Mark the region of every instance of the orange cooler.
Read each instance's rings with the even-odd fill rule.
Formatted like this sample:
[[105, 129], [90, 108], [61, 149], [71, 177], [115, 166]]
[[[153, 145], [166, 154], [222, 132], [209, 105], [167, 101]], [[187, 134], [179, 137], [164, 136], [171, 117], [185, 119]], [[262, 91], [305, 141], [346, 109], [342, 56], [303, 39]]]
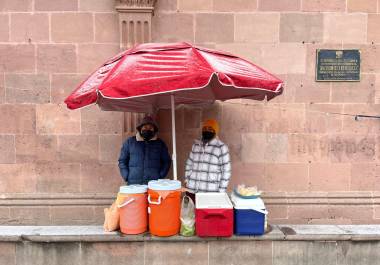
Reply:
[[151, 235], [160, 236], [170, 236], [178, 234], [180, 229], [180, 219], [181, 197], [181, 182], [176, 180], [161, 179], [157, 180], [149, 181], [148, 186], [148, 198], [149, 206], [148, 210], [149, 216], [149, 227]]
[[147, 209], [148, 205], [147, 200], [147, 185], [131, 185], [129, 186], [120, 186], [119, 193], [117, 199], [117, 205], [120, 210], [120, 229], [122, 233], [127, 234], [138, 234], [146, 232], [148, 227], [148, 218]]

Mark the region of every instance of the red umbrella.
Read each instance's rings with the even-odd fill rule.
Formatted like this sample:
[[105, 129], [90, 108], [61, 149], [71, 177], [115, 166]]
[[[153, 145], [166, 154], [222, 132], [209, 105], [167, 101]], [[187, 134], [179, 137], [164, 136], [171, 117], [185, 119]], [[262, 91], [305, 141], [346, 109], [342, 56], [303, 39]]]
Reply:
[[237, 98], [247, 98], [257, 100], [269, 100], [282, 93], [284, 83], [279, 79], [261, 68], [243, 59], [228, 53], [194, 46], [184, 42], [170, 44], [148, 43], [138, 45], [121, 53], [105, 63], [82, 83], [66, 98], [65, 102], [70, 109], [76, 109], [97, 103], [102, 110], [125, 111], [149, 113], [164, 108], [172, 108], [173, 136], [173, 160], [174, 176], [176, 179], [176, 160], [174, 104], [210, 104], [217, 100], [225, 100]]

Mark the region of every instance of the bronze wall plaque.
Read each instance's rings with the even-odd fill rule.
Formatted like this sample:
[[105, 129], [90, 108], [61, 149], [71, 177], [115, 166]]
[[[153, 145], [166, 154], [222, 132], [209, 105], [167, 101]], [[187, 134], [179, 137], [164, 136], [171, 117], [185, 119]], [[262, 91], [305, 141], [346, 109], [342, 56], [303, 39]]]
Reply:
[[318, 49], [316, 57], [316, 81], [360, 81], [360, 50], [334, 50]]

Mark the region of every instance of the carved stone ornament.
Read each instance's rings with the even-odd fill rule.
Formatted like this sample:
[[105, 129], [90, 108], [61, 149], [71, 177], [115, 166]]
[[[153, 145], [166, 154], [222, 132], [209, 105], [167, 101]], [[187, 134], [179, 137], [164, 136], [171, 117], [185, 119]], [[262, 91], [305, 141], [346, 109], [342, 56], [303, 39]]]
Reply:
[[117, 11], [122, 12], [153, 12], [154, 8], [154, 6], [157, 0], [116, 0], [116, 2], [115, 7]]

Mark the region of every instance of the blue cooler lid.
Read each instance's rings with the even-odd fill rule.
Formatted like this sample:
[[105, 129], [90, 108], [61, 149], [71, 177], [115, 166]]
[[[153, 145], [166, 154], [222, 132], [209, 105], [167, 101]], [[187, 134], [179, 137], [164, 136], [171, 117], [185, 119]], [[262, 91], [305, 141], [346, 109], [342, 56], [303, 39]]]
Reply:
[[157, 180], [153, 180], [148, 182], [148, 188], [152, 190], [176, 190], [181, 188], [181, 182], [177, 180], [161, 179]]
[[147, 185], [129, 185], [127, 186], [121, 186], [119, 190], [119, 193], [126, 194], [135, 194], [146, 193], [147, 191]]

